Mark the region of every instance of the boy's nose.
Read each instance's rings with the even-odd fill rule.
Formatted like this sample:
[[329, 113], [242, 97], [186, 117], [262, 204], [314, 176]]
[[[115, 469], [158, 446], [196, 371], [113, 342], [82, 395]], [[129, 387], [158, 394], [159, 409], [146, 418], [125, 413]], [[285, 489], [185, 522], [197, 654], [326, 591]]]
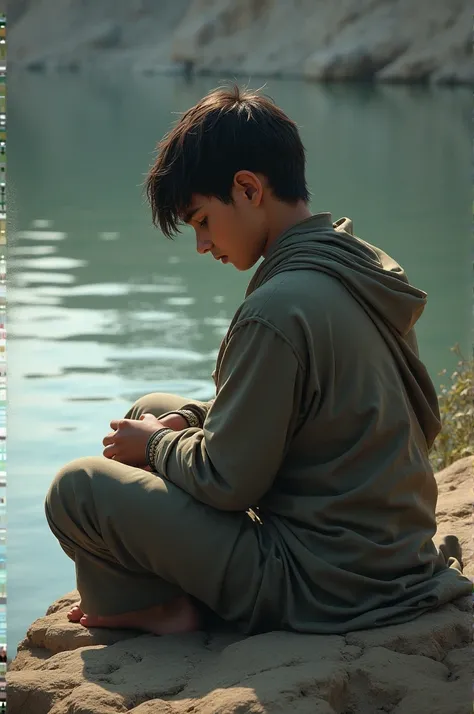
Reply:
[[212, 247], [212, 242], [209, 240], [205, 239], [203, 240], [198, 238], [197, 241], [197, 249], [198, 253], [203, 254], [204, 254], [211, 251]]

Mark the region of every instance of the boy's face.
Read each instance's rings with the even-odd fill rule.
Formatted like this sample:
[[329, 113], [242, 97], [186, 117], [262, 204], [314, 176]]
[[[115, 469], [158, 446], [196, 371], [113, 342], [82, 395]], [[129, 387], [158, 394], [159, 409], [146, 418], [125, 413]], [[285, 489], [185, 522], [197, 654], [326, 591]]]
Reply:
[[211, 252], [214, 258], [233, 265], [239, 270], [243, 271], [253, 267], [262, 255], [265, 246], [267, 235], [266, 217], [261, 202], [263, 187], [260, 181], [255, 175], [248, 172], [239, 172], [236, 177], [232, 191], [233, 203], [226, 204], [214, 197], [208, 197], [198, 194], [194, 194], [186, 216], [186, 222], [193, 226], [196, 233], [197, 249], [200, 254]]

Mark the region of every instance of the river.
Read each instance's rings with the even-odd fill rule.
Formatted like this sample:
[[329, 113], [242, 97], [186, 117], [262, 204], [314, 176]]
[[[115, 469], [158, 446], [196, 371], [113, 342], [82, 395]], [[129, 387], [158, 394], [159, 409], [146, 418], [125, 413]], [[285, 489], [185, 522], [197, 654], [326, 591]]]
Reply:
[[[195, 252], [193, 232], [189, 229], [172, 242], [153, 229], [142, 186], [156, 143], [175, 117], [221, 80], [204, 76], [191, 82], [179, 77], [85, 76], [80, 74], [46, 75], [17, 73], [8, 78], [8, 216], [10, 225], [8, 240], [8, 644], [10, 657], [32, 620], [44, 614], [51, 602], [74, 587], [74, 568], [47, 529], [42, 503], [51, 479], [63, 463], [80, 456], [98, 454], [110, 419], [121, 416], [139, 395], [152, 391], [173, 392], [197, 398], [211, 398], [213, 385], [210, 376], [220, 340], [250, 277]], [[308, 178], [312, 194], [312, 209], [353, 218], [356, 234], [386, 250], [405, 267], [412, 283], [428, 292], [428, 305], [417, 329], [421, 353], [436, 384], [440, 369], [455, 365], [449, 348], [458, 342], [467, 353], [471, 318], [471, 98], [469, 89], [438, 89], [359, 85], [318, 86], [290, 80], [267, 80], [266, 91], [297, 121], [308, 153]], [[252, 87], [263, 86], [264, 79], [249, 80]]]

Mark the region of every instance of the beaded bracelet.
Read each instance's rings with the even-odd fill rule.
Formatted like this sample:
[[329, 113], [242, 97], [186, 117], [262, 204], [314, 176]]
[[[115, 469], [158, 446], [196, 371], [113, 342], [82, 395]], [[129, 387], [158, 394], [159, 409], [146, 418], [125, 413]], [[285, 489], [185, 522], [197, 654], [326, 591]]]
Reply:
[[201, 423], [199, 418], [195, 412], [189, 408], [185, 408], [177, 411], [176, 413], [180, 415], [185, 419], [188, 424], [190, 428], [201, 428]]
[[183, 417], [190, 428], [202, 428], [205, 418], [201, 410], [197, 405], [189, 404], [180, 409], [171, 410], [159, 416], [159, 420], [170, 415], [179, 415]]
[[167, 433], [171, 433], [173, 430], [166, 427], [158, 430], [151, 435], [147, 443], [146, 450], [146, 456], [147, 464], [151, 467], [152, 471], [156, 469], [155, 463], [158, 446], [162, 439]]

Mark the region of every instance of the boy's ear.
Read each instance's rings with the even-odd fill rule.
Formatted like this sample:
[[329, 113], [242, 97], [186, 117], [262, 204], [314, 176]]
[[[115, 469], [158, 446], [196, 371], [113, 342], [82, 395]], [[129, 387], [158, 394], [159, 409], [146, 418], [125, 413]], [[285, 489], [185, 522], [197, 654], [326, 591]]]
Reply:
[[252, 172], [243, 170], [236, 173], [234, 177], [234, 187], [249, 200], [258, 205], [261, 200], [263, 192], [263, 186], [259, 177]]

